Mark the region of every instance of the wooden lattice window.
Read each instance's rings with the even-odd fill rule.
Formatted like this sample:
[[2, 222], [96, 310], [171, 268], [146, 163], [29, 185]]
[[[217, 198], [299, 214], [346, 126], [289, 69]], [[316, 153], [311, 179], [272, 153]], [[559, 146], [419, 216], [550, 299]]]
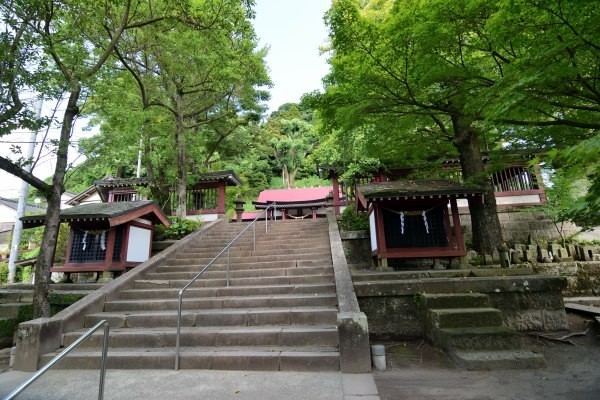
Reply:
[[430, 210], [421, 211], [399, 211], [387, 209], [383, 210], [385, 240], [387, 248], [409, 248], [432, 247], [443, 247], [448, 245], [448, 240], [444, 222], [444, 210], [443, 205]]
[[492, 175], [492, 180], [495, 192], [500, 192], [523, 191], [539, 189], [539, 186], [534, 172], [529, 168], [521, 166], [510, 167], [497, 172]]
[[73, 236], [71, 244], [69, 261], [72, 263], [93, 263], [102, 262], [105, 260], [108, 231], [104, 230], [82, 230], [77, 228], [73, 228]]

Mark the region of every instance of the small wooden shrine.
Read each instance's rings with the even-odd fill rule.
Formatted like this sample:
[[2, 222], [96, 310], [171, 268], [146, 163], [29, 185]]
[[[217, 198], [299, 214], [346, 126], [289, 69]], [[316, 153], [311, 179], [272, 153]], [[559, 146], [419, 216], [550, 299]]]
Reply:
[[457, 183], [440, 180], [396, 180], [398, 181], [377, 182], [356, 186], [357, 210], [368, 211], [372, 254], [380, 266], [387, 266], [387, 259], [404, 258], [448, 258], [465, 256], [466, 252], [457, 204], [457, 199], [465, 199], [469, 197], [479, 197], [483, 201], [483, 190]]
[[[115, 272], [119, 273], [136, 266], [150, 258], [154, 225], [159, 224], [169, 226], [170, 222], [167, 217], [154, 201], [141, 200], [137, 201], [122, 201], [107, 203], [97, 203], [85, 204], [62, 210], [60, 214], [60, 221], [68, 223], [70, 227], [70, 234], [64, 266], [51, 268], [52, 272], [78, 273], [83, 272]], [[24, 227], [28, 228], [43, 225], [45, 221], [45, 214], [22, 217]]]

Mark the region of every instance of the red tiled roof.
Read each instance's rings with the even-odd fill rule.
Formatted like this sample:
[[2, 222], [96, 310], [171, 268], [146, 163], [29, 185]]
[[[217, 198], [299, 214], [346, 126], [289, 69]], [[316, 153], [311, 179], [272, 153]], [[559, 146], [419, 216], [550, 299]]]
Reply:
[[265, 190], [260, 193], [258, 198], [257, 203], [280, 202], [301, 202], [322, 200], [326, 198], [333, 189], [331, 185], [326, 187], [303, 188], [283, 189], [277, 189]]

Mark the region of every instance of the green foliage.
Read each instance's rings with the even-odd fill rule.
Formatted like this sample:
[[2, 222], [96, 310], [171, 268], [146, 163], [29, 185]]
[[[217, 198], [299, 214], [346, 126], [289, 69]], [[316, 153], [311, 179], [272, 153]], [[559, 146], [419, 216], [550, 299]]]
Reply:
[[171, 223], [168, 229], [161, 225], [155, 228], [155, 235], [158, 237], [163, 237], [166, 239], [172, 239], [177, 240], [182, 238], [195, 231], [201, 227], [203, 223], [187, 219], [183, 219], [176, 217], [170, 217]]
[[[310, 176], [305, 178], [299, 179], [296, 181], [294, 186], [297, 188], [305, 188], [325, 186], [331, 186], [331, 181], [320, 178], [317, 176]], [[268, 188], [269, 189], [282, 189], [286, 188], [281, 177], [273, 177]]]
[[314, 128], [311, 124], [297, 118], [289, 120], [285, 119], [279, 119], [280, 129], [270, 141], [278, 165], [282, 170], [285, 187], [290, 188], [295, 187], [295, 181], [297, 173], [305, 162], [306, 158], [317, 144], [317, 138]]
[[357, 230], [369, 230], [369, 222], [368, 215], [364, 213], [357, 214], [354, 206], [350, 205], [343, 210], [338, 221], [338, 224], [342, 229], [350, 231]]
[[4, 262], [0, 263], [0, 284], [2, 284], [7, 283], [8, 279], [8, 264], [7, 262]]
[[[23, 230], [21, 239], [19, 256], [19, 260], [24, 260], [34, 258], [39, 254], [44, 228], [43, 226], [39, 227]], [[69, 237], [69, 225], [65, 223], [60, 224], [55, 253], [54, 257], [57, 262], [62, 260], [66, 257], [66, 253]], [[36, 244], [36, 248], [27, 251], [30, 242]]]
[[573, 200], [568, 206], [564, 213], [565, 218], [573, 222], [584, 229], [591, 229], [600, 225], [600, 156], [600, 133], [586, 140], [580, 142], [560, 152], [555, 150], [550, 152], [550, 159], [554, 165], [561, 169], [561, 173], [564, 178], [573, 182], [579, 180], [584, 179], [589, 181], [589, 185], [584, 193]]
[[[31, 267], [25, 267], [21, 268], [17, 268], [15, 276], [15, 282], [30, 282], [31, 277], [32, 269]], [[0, 284], [8, 284], [8, 273], [9, 271], [7, 262], [2, 262], [0, 265]]]

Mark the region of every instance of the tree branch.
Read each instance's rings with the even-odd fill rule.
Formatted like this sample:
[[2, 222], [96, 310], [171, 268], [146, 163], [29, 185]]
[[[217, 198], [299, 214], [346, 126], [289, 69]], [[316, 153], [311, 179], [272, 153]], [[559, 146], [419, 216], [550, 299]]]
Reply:
[[0, 169], [1, 169], [25, 181], [41, 192], [46, 196], [49, 196], [52, 192], [52, 186], [46, 183], [40, 179], [36, 177], [31, 173], [26, 171], [18, 166], [13, 162], [9, 159], [3, 156], [0, 156]]

